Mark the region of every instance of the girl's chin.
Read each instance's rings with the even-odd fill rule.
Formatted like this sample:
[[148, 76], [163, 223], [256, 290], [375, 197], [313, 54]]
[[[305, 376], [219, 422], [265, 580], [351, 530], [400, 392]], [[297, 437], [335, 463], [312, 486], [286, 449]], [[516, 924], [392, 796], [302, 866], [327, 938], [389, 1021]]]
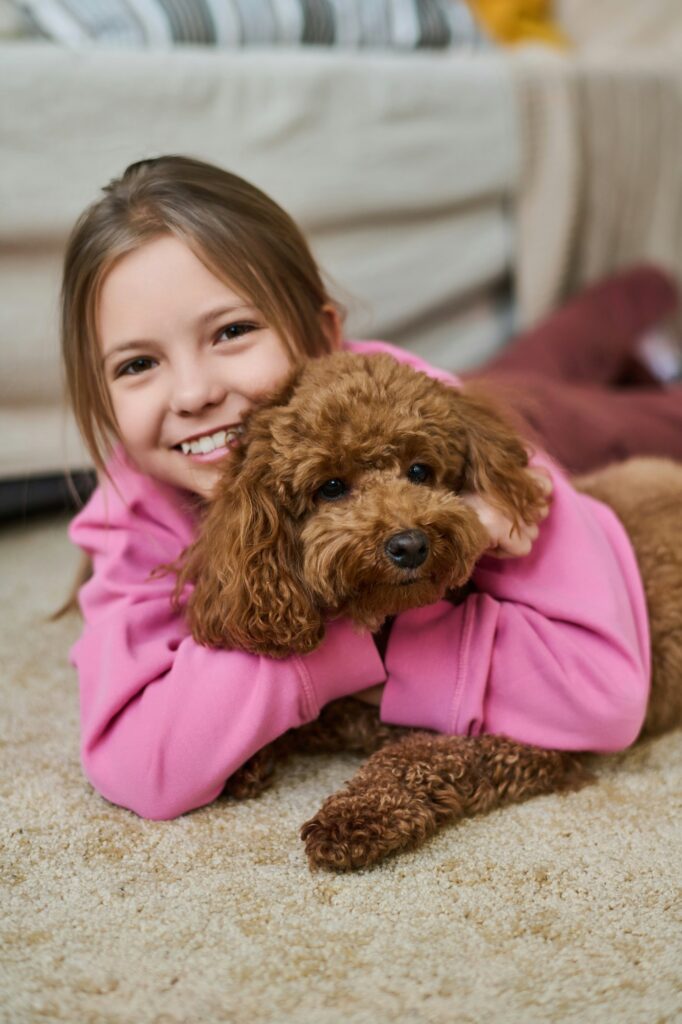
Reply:
[[221, 476], [220, 462], [229, 453], [229, 449], [223, 449], [221, 454], [209, 453], [209, 457], [189, 456], [180, 453], [177, 460], [173, 460], [173, 467], [166, 463], [162, 472], [154, 475], [175, 487], [191, 492], [205, 499], [210, 497]]

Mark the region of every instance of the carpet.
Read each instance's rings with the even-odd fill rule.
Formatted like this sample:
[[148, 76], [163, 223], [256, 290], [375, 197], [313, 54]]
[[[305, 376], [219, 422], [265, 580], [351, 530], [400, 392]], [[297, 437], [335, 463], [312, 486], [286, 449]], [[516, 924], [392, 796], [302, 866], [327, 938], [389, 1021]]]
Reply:
[[16, 1024], [67, 1021], [71, 1024], [382, 1024], [391, 1020], [422, 1024], [601, 1022], [668, 1024], [682, 1020], [682, 734], [678, 732], [598, 761], [599, 784], [574, 794], [545, 797], [448, 828], [424, 847], [367, 871], [342, 876], [309, 873], [297, 829], [360, 763], [354, 756], [299, 757], [282, 770], [274, 788], [250, 803], [223, 800], [171, 822], [148, 822], [99, 798], [84, 778], [79, 765], [77, 683], [66, 654], [80, 627], [75, 618], [49, 624], [44, 618], [62, 600], [78, 557], [65, 538], [66, 520], [57, 516], [5, 527], [0, 535], [2, 704], [1, 747], [2, 912], [0, 926], [0, 1020]]

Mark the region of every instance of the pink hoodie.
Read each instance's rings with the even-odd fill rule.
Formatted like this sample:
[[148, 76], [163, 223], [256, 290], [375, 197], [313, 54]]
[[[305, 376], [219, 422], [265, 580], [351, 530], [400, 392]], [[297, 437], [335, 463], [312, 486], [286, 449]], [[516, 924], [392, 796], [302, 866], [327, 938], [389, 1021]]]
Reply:
[[[477, 592], [456, 608], [445, 601], [399, 615], [393, 626], [384, 665], [369, 634], [359, 635], [348, 621], [331, 622], [322, 646], [311, 654], [279, 660], [239, 652], [204, 648], [193, 641], [183, 617], [171, 611], [172, 576], [149, 577], [157, 564], [173, 561], [194, 538], [197, 519], [186, 494], [141, 474], [119, 453], [110, 466], [117, 489], [104, 481], [69, 527], [71, 540], [94, 558], [94, 575], [79, 592], [85, 629], [70, 653], [80, 679], [83, 769], [94, 787], [109, 800], [151, 819], [168, 819], [215, 800], [230, 775], [257, 750], [292, 727], [314, 720], [327, 702], [383, 682], [382, 720], [452, 734], [500, 733], [541, 747], [604, 752], [619, 750], [634, 742], [643, 723], [650, 678], [649, 642], [645, 600], [635, 558], [623, 528], [610, 509], [574, 491], [560, 471], [544, 457], [535, 459], [550, 469], [555, 484], [552, 508], [529, 557], [505, 560], [483, 557], [474, 575]], [[409, 353], [380, 342], [348, 342], [349, 350], [367, 353], [382, 351], [455, 385], [457, 381]]]

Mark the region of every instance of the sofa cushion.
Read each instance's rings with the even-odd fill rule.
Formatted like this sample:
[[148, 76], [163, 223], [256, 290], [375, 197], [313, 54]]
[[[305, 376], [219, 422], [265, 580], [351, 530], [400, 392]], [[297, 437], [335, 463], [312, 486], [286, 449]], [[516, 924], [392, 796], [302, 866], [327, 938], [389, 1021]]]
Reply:
[[54, 41], [71, 45], [93, 43], [106, 45], [164, 47], [179, 44], [230, 46], [253, 45], [290, 45], [307, 44], [409, 49], [422, 47], [481, 46], [487, 44], [465, 0], [337, 0], [147, 0], [143, 3], [120, 0], [101, 0], [97, 3], [84, 3], [77, 0], [17, 0], [16, 6], [29, 14], [38, 30]]

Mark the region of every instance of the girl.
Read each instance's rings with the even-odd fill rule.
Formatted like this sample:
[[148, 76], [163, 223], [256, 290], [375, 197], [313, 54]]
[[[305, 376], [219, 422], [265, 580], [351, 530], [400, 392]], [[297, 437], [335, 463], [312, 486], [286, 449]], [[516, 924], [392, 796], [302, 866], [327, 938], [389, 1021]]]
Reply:
[[100, 486], [71, 524], [70, 537], [93, 561], [93, 575], [79, 591], [85, 629], [70, 653], [80, 679], [83, 768], [101, 795], [150, 819], [171, 818], [216, 799], [231, 773], [259, 749], [286, 731], [316, 718], [324, 704], [346, 695], [378, 704], [382, 720], [455, 734], [504, 733], [522, 742], [563, 749], [606, 751], [624, 748], [636, 738], [644, 718], [649, 678], [646, 608], [634, 556], [621, 526], [608, 509], [574, 492], [553, 465], [553, 508], [544, 523], [510, 537], [510, 525], [471, 495], [470, 499], [490, 533], [491, 553], [508, 557], [481, 559], [475, 578], [476, 591], [458, 608], [444, 602], [397, 616], [383, 658], [372, 635], [359, 635], [347, 621], [333, 621], [319, 650], [282, 660], [201, 647], [190, 636], [183, 615], [172, 610], [173, 577], [152, 574], [159, 564], [174, 562], [194, 537], [202, 508], [219, 476], [219, 463], [239, 441], [242, 417], [259, 396], [274, 388], [294, 363], [343, 347], [360, 352], [385, 351], [425, 372], [458, 383], [408, 353], [377, 342], [344, 341], [339, 312], [327, 293], [305, 241], [289, 217], [260, 191], [216, 167], [177, 156], [133, 164], [77, 222], [65, 256], [62, 322], [63, 350], [73, 408], [98, 470]]

